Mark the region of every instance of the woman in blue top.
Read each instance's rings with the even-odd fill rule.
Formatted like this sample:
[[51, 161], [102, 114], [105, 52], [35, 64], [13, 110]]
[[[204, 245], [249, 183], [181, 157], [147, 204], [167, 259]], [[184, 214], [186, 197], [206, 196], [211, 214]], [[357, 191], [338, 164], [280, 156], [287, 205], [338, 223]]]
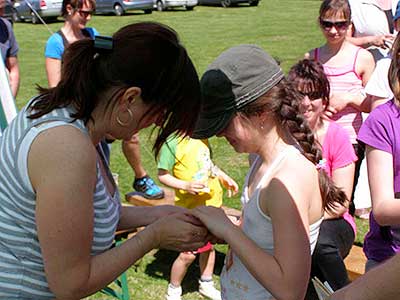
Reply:
[[61, 66], [62, 56], [66, 46], [84, 38], [92, 38], [99, 33], [93, 28], [86, 28], [86, 24], [90, 19], [92, 14], [95, 9], [95, 0], [64, 0], [62, 6], [61, 14], [65, 19], [64, 25], [59, 31], [55, 33], [48, 39], [45, 50], [46, 64], [46, 70], [49, 87], [55, 87], [60, 80]]

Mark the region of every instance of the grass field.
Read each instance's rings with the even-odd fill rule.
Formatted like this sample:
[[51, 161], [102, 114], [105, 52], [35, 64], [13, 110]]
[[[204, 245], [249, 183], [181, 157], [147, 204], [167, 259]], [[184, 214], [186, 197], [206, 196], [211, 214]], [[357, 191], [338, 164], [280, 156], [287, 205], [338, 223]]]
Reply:
[[[204, 72], [207, 65], [222, 51], [234, 45], [245, 43], [258, 44], [279, 60], [285, 72], [310, 49], [319, 45], [323, 42], [316, 20], [320, 1], [316, 0], [262, 0], [257, 8], [245, 6], [228, 8], [198, 6], [192, 11], [178, 10], [163, 12], [154, 12], [150, 16], [140, 13], [132, 13], [122, 17], [108, 16], [94, 16], [88, 25], [96, 28], [101, 34], [110, 35], [121, 27], [134, 22], [147, 21], [155, 21], [167, 24], [177, 31], [193, 60], [200, 75]], [[35, 84], [47, 85], [44, 64], [44, 46], [50, 34], [44, 26], [21, 23], [16, 23], [14, 28], [20, 47], [19, 58], [21, 73], [21, 86], [17, 101], [18, 108], [22, 107], [35, 93]], [[169, 276], [169, 269], [175, 256], [174, 253], [163, 251], [152, 251], [133, 267], [128, 270], [128, 280], [132, 299], [140, 300], [163, 299]], [[236, 154], [224, 140], [213, 138], [211, 142], [215, 162], [242, 185], [247, 169], [246, 156]], [[133, 175], [121, 152], [120, 143], [113, 143], [111, 166], [113, 172], [119, 173], [119, 182], [122, 195], [131, 190]], [[143, 163], [154, 178], [156, 170], [153, 156], [151, 152], [151, 139], [148, 130], [141, 133]], [[185, 299], [203, 299], [196, 291], [197, 266], [193, 265], [183, 285]], [[216, 280], [219, 273], [226, 248], [218, 245], [217, 253]], [[357, 241], [361, 242], [368, 223], [358, 222], [360, 232]], [[224, 200], [226, 205], [239, 208], [239, 197]], [[49, 24], [51, 30], [56, 31], [62, 26], [62, 20]], [[109, 299], [100, 293], [88, 299]]]

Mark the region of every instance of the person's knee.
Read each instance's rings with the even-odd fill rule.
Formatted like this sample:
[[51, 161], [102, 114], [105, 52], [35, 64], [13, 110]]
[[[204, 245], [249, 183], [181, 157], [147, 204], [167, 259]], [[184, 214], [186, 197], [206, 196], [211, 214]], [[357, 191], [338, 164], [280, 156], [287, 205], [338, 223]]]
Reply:
[[184, 253], [180, 253], [179, 257], [178, 258], [181, 262], [183, 264], [187, 266], [191, 265], [197, 256], [192, 253], [188, 253], [186, 252]]

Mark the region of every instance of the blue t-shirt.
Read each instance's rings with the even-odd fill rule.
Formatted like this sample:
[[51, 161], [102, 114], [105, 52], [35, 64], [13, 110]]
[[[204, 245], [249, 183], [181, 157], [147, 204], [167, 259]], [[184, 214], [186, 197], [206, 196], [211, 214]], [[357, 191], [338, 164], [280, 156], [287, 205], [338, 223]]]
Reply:
[[[48, 40], [45, 49], [45, 57], [48, 58], [52, 58], [61, 60], [65, 49], [64, 48], [64, 44], [62, 36], [58, 33], [56, 31]], [[84, 31], [87, 31], [84, 33], [88, 35], [92, 38], [93, 38], [99, 34], [96, 29], [92, 28], [85, 28]]]
[[3, 58], [4, 63], [8, 57], [16, 57], [19, 49], [18, 45], [16, 41], [14, 33], [12, 29], [11, 23], [6, 19], [0, 17], [0, 53], [2, 60]]

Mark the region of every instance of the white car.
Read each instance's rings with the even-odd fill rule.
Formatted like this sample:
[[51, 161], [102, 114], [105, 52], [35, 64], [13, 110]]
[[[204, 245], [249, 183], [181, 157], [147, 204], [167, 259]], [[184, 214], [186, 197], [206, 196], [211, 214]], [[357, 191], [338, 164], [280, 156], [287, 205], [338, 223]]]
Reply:
[[59, 16], [61, 12], [62, 0], [16, 0], [14, 4], [13, 19], [15, 21], [30, 21], [34, 24], [40, 23], [39, 15], [43, 19], [47, 20], [51, 19], [55, 19]]
[[197, 4], [198, 6], [198, 0], [155, 0], [155, 8], [159, 11], [163, 11], [169, 8], [182, 7], [186, 8], [186, 10], [193, 10], [193, 9]]

